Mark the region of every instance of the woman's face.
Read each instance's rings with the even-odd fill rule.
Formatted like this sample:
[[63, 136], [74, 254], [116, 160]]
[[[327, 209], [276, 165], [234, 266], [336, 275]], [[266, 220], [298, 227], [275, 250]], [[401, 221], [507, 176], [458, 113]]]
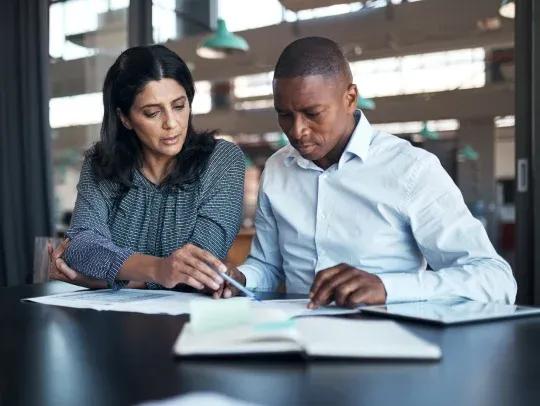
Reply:
[[148, 82], [142, 90], [136, 97], [127, 117], [120, 112], [120, 117], [125, 127], [133, 130], [141, 142], [143, 149], [144, 157], [152, 156], [157, 159], [172, 158], [180, 152], [186, 138], [190, 109], [189, 102], [185, 90], [175, 79], [167, 79]]

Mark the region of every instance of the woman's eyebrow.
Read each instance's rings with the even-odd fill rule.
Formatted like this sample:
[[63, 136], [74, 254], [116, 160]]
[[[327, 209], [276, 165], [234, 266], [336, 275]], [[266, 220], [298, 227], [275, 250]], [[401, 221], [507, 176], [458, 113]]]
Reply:
[[[141, 109], [151, 107], [158, 107], [162, 104], [158, 103], [149, 103], [151, 104], [147, 104], [140, 107]], [[186, 96], [181, 96], [171, 101], [171, 104], [175, 103], [179, 101], [184, 101], [186, 100]]]

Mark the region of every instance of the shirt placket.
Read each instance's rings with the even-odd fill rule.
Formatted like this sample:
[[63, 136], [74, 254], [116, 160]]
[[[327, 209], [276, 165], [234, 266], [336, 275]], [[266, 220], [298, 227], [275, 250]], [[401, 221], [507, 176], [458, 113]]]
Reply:
[[328, 225], [328, 216], [329, 212], [327, 203], [328, 187], [327, 181], [328, 173], [323, 171], [318, 177], [317, 188], [317, 192], [315, 234], [315, 246], [317, 254], [317, 261], [315, 266], [315, 270], [319, 270], [325, 268], [328, 261], [328, 253], [324, 243], [325, 242]]

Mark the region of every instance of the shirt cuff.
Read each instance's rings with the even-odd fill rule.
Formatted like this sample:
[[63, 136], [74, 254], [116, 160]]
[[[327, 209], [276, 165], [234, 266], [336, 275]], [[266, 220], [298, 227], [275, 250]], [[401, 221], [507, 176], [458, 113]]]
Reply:
[[109, 287], [114, 290], [117, 290], [126, 286], [129, 281], [120, 280], [116, 281], [116, 276], [126, 260], [135, 252], [129, 248], [125, 248], [114, 252], [110, 267], [108, 272], [106, 280]]
[[406, 302], [415, 301], [421, 301], [425, 300], [425, 296], [422, 290], [422, 272], [418, 272], [414, 273], [388, 273], [376, 274], [381, 279], [386, 291], [386, 303]]
[[255, 268], [245, 264], [237, 267], [237, 268], [244, 276], [246, 281], [245, 288], [255, 290], [259, 287], [260, 281], [260, 275], [259, 271]]

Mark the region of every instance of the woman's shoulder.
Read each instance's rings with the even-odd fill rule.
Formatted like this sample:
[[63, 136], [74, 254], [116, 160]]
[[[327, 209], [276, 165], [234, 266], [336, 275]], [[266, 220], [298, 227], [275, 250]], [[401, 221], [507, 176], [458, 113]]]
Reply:
[[243, 152], [236, 144], [222, 139], [218, 139], [209, 160], [208, 168], [207, 169], [211, 171], [216, 169], [221, 170], [230, 167], [245, 166], [245, 157]]
[[120, 189], [120, 184], [111, 180], [105, 179], [99, 176], [99, 172], [96, 167], [97, 163], [91, 154], [86, 154], [81, 169], [79, 183], [79, 187], [85, 186], [91, 186], [100, 190], [105, 197], [112, 197], [117, 195]]

